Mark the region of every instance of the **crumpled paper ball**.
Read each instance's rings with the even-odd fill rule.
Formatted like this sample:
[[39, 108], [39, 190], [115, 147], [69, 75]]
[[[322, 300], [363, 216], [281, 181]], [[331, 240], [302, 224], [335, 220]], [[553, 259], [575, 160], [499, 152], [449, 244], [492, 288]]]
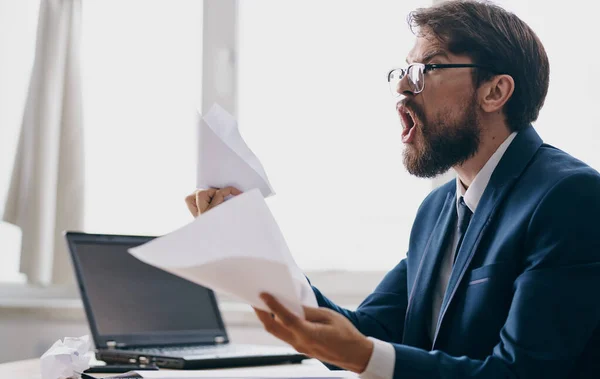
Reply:
[[41, 375], [42, 379], [56, 379], [79, 378], [79, 374], [90, 367], [89, 363], [95, 354], [90, 350], [91, 344], [89, 334], [78, 338], [70, 337], [65, 337], [63, 341], [59, 340], [54, 343], [51, 348], [44, 353], [41, 358]]

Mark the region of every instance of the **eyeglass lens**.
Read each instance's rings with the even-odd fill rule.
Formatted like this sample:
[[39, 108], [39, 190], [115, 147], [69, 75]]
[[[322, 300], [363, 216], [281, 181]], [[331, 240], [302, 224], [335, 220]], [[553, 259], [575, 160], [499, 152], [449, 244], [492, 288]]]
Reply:
[[423, 66], [419, 65], [410, 65], [407, 70], [402, 69], [398, 69], [394, 70], [390, 73], [389, 80], [390, 90], [394, 96], [400, 96], [399, 89], [399, 83], [403, 78], [405, 74], [408, 76], [408, 83], [412, 92], [417, 93], [421, 92], [423, 89], [424, 83]]

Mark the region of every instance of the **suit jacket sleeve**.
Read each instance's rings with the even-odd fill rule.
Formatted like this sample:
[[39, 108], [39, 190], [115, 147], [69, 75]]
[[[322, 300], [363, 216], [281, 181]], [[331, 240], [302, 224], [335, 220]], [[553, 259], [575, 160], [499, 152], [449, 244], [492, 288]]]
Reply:
[[451, 356], [440, 351], [427, 351], [394, 343], [396, 354], [394, 377], [399, 379], [422, 378], [564, 378], [569, 377], [592, 335], [600, 323], [600, 234], [598, 227], [600, 220], [600, 180], [597, 173], [575, 174], [561, 180], [548, 191], [536, 208], [527, 227], [524, 250], [523, 270], [514, 283], [514, 294], [508, 316], [500, 334], [500, 341], [486, 359], [482, 360]]
[[407, 274], [406, 261], [402, 260], [392, 271], [388, 272], [382, 281], [373, 292], [359, 306], [356, 311], [350, 311], [335, 304], [321, 293], [317, 288], [313, 287], [319, 306], [331, 309], [347, 317], [361, 333], [388, 342], [400, 342], [402, 338], [407, 302]]

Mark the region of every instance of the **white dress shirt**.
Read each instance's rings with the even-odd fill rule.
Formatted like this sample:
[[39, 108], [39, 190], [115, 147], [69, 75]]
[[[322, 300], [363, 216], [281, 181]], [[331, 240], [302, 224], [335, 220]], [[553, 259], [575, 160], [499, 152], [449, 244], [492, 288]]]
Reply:
[[[504, 154], [516, 136], [517, 132], [513, 132], [498, 148], [475, 177], [475, 178], [467, 190], [457, 175], [456, 180], [456, 205], [457, 207], [462, 196], [468, 208], [474, 213], [494, 171]], [[392, 379], [395, 367], [395, 350], [391, 344], [374, 338], [368, 337], [374, 344], [374, 348], [366, 369], [360, 376], [361, 379]], [[434, 302], [437, 295], [443, 298], [447, 285], [449, 275], [442, 274], [437, 280], [434, 296]], [[454, 243], [449, 243], [445, 254], [445, 258], [453, 255], [451, 249]], [[430, 336], [432, 339], [436, 329], [430, 328]]]

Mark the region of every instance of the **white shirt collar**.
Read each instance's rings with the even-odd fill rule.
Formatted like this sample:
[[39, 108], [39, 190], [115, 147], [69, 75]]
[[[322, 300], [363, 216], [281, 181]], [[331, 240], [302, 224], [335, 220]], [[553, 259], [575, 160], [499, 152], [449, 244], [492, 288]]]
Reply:
[[456, 199], [457, 203], [457, 208], [460, 197], [463, 197], [466, 205], [474, 213], [484, 192], [495, 169], [506, 151], [518, 133], [513, 131], [498, 148], [478, 173], [468, 189], [465, 188], [457, 175], [456, 182], [457, 187], [456, 191], [457, 195]]

